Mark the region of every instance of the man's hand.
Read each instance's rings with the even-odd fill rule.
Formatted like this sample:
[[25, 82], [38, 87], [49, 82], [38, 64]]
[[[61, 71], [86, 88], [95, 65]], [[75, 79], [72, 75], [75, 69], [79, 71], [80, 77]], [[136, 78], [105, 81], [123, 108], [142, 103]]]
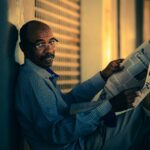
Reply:
[[123, 70], [124, 66], [121, 66], [121, 62], [122, 63], [124, 59], [119, 59], [112, 61], [108, 64], [106, 68], [100, 72], [102, 76], [104, 79], [105, 80], [107, 80], [113, 73], [118, 72], [122, 70]]
[[109, 100], [112, 106], [112, 110], [115, 112], [117, 112], [125, 110], [129, 108], [133, 107], [132, 104], [137, 96], [138, 96], [137, 92], [137, 88], [133, 88], [133, 89], [126, 90], [122, 92], [116, 96]]

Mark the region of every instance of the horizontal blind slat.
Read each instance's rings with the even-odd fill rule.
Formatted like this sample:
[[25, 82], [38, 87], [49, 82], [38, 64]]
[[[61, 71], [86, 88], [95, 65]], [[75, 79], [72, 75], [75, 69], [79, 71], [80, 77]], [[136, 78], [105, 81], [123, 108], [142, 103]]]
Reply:
[[79, 13], [76, 12], [71, 10], [70, 8], [70, 10], [59, 6], [46, 0], [38, 0], [38, 2], [40, 2], [52, 7], [58, 9], [58, 11], [64, 12], [69, 14], [70, 15], [75, 16], [73, 17], [79, 18], [80, 17]]
[[36, 19], [43, 22], [47, 24], [51, 27], [55, 37], [59, 40], [59, 42], [56, 48], [56, 56], [53, 63], [53, 67], [52, 67], [55, 72], [60, 75], [57, 82], [63, 92], [68, 92], [73, 87], [80, 82], [80, 0], [35, 0], [35, 15]]
[[76, 10], [80, 10], [80, 7], [75, 3], [70, 2], [72, 1], [66, 0], [59, 0], [71, 7], [75, 8]]
[[46, 20], [40, 19], [38, 17], [38, 20], [43, 22], [49, 25], [49, 26], [53, 28], [53, 27], [58, 28], [58, 29], [67, 31], [71, 33], [79, 34], [81, 32], [79, 30], [67, 27], [66, 26], [55, 23], [48, 21], [44, 21]]
[[79, 26], [79, 22], [69, 19], [63, 16], [58, 16], [60, 15], [50, 12], [49, 12], [46, 10], [36, 7], [35, 10], [40, 13], [44, 13], [42, 14], [47, 15], [49, 16], [57, 19], [62, 20], [70, 24], [72, 24], [78, 26]]

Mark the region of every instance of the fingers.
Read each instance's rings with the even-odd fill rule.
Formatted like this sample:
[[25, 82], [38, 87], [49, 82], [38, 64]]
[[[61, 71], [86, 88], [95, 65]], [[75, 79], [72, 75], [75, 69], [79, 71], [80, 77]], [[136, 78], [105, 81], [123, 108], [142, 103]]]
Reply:
[[122, 63], [124, 60], [125, 59], [118, 59], [111, 61], [114, 62], [118, 64]]
[[113, 73], [118, 72], [124, 69], [124, 68], [125, 67], [120, 64], [122, 63], [124, 59], [116, 59], [118, 60], [111, 61], [104, 70], [101, 71], [101, 74], [106, 81]]
[[121, 62], [122, 63], [124, 59], [118, 59], [116, 60], [115, 60], [110, 63], [110, 67], [113, 72], [117, 72], [122, 70], [124, 67], [125, 66], [121, 66]]
[[125, 60], [123, 59], [119, 59], [115, 60], [117, 63], [121, 63]]
[[127, 96], [127, 103], [129, 107], [132, 106], [132, 105], [135, 100], [135, 98], [138, 96], [135, 92], [134, 94]]
[[[131, 89], [127, 91], [124, 92], [124, 94], [126, 98], [126, 103], [128, 108], [129, 108], [133, 107], [133, 103], [134, 103], [136, 97], [140, 95], [139, 94], [136, 89], [138, 88], [134, 88], [132, 89]], [[135, 90], [136, 90], [136, 91], [135, 92]]]
[[140, 90], [140, 87], [134, 87], [136, 88], [131, 88], [124, 91], [123, 91], [125, 95], [128, 95], [136, 92]]
[[108, 66], [113, 68], [122, 67], [120, 66], [121, 64], [124, 60], [125, 59], [116, 59], [118, 60], [114, 60], [109, 63]]
[[116, 111], [122, 111], [133, 107], [133, 104], [137, 96], [139, 96], [139, 92], [136, 90], [139, 90], [139, 87], [135, 87], [137, 88], [132, 88], [124, 91], [120, 93], [111, 99], [109, 100], [115, 112]]

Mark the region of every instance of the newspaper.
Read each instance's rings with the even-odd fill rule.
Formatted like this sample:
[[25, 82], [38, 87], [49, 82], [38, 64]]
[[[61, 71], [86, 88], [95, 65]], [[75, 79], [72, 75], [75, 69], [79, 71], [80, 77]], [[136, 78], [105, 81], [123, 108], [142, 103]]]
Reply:
[[142, 88], [145, 82], [145, 80], [148, 68], [150, 61], [150, 42], [145, 42], [140, 46], [130, 55], [126, 58], [122, 64], [124, 67], [123, 71], [113, 74], [108, 80], [100, 96], [100, 99], [105, 100], [105, 99], [109, 99], [117, 95], [122, 91], [128, 89], [138, 87], [138, 88]]
[[133, 107], [137, 107], [142, 101], [150, 92], [150, 64], [149, 66], [146, 79], [145, 83], [142, 89], [138, 91], [138, 97], [136, 97], [134, 102], [133, 105], [132, 103]]
[[[120, 72], [114, 73], [107, 81], [98, 99], [98, 101], [94, 102], [90, 102], [74, 104], [71, 106], [70, 113], [73, 114], [80, 112], [82, 112], [89, 111], [98, 106], [104, 101], [102, 100], [108, 100], [117, 95], [121, 92], [127, 89], [133, 88], [137, 87], [141, 89], [138, 93], [139, 95], [133, 104], [134, 107], [137, 107], [139, 104], [150, 91], [150, 76], [148, 70], [148, 69], [150, 62], [150, 42], [146, 41], [148, 42], [145, 42], [141, 45], [130, 55], [124, 60], [122, 64], [124, 67], [124, 69]], [[146, 77], [147, 74], [147, 79]], [[146, 78], [146, 83], [145, 81]]]

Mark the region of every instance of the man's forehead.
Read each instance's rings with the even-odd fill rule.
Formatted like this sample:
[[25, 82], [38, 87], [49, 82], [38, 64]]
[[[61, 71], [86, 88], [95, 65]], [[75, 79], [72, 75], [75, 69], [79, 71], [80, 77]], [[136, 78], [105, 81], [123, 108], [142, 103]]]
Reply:
[[50, 29], [50, 28], [47, 24], [40, 22], [32, 22], [28, 24], [28, 29], [31, 30], [29, 29], [33, 30], [36, 29], [34, 30], [40, 29], [41, 30]]
[[35, 25], [33, 26], [29, 26], [28, 28], [28, 32], [27, 30], [28, 34], [28, 38], [32, 41], [36, 41], [34, 40], [45, 38], [49, 38], [53, 36], [53, 34], [51, 30], [48, 26], [43, 25], [41, 26]]

